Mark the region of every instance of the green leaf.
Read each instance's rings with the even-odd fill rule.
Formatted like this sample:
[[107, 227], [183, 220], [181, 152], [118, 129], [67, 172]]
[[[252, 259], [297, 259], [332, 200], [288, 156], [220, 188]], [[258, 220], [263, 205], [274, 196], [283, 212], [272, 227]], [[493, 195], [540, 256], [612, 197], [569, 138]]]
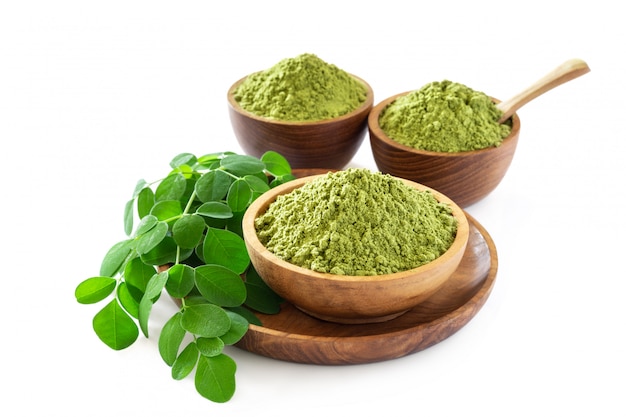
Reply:
[[197, 162], [197, 158], [193, 154], [189, 153], [180, 153], [172, 159], [170, 163], [170, 167], [175, 169], [184, 165], [190, 166], [194, 166]]
[[149, 282], [156, 272], [154, 266], [145, 264], [140, 258], [134, 258], [126, 264], [124, 271], [124, 278], [126, 283], [130, 286], [129, 290], [135, 299], [139, 302], [146, 290], [148, 282]]
[[280, 312], [281, 304], [285, 301], [269, 287], [261, 278], [252, 264], [246, 273], [245, 282], [247, 293], [247, 297], [245, 303], [246, 306], [264, 314], [276, 314]]
[[117, 243], [109, 249], [102, 262], [99, 276], [114, 277], [122, 267], [126, 261], [132, 250], [133, 240], [129, 239]]
[[134, 217], [133, 211], [134, 203], [134, 199], [130, 199], [125, 205], [123, 218], [124, 222], [124, 231], [127, 236], [131, 235], [133, 228], [133, 223]]
[[192, 214], [190, 215], [185, 215], [175, 222], [172, 228], [172, 236], [177, 245], [185, 249], [195, 248], [199, 244], [202, 239], [206, 225], [204, 219], [198, 215]]
[[195, 282], [199, 292], [203, 296], [210, 302], [222, 306], [232, 307], [240, 305], [246, 300], [246, 290], [244, 282], [238, 274], [223, 266], [211, 264], [212, 265], [202, 265], [195, 268]]
[[135, 232], [135, 237], [145, 234], [153, 228], [158, 224], [159, 220], [156, 216], [148, 214], [141, 219], [139, 224]]
[[231, 358], [223, 354], [213, 357], [209, 357], [201, 355], [198, 360], [195, 378], [195, 387], [199, 394], [213, 402], [220, 403], [224, 403], [231, 399], [234, 394], [236, 386], [235, 380], [236, 364]]
[[133, 199], [137, 197], [141, 192], [142, 190], [148, 186], [147, 182], [143, 179], [139, 179], [141, 180], [138, 180], [135, 186], [132, 197]]
[[96, 334], [106, 345], [115, 350], [121, 350], [131, 345], [137, 338], [139, 333], [137, 326], [130, 316], [123, 310], [116, 299], [114, 299], [95, 315], [93, 319], [93, 327]]
[[156, 201], [179, 200], [184, 195], [187, 184], [185, 176], [177, 171], [167, 176], [158, 186], [155, 192]]
[[93, 277], [85, 280], [80, 283], [75, 290], [75, 296], [78, 302], [82, 304], [92, 304], [103, 300], [111, 294], [113, 293], [117, 282], [114, 278], [108, 277]]
[[249, 327], [249, 323], [243, 316], [238, 314], [235, 312], [226, 310], [226, 312], [229, 316], [231, 320], [231, 326], [228, 332], [220, 337], [224, 344], [228, 345], [232, 345], [238, 342], [246, 333]]
[[137, 290], [131, 287], [125, 282], [121, 282], [118, 286], [117, 290], [117, 294], [118, 300], [121, 305], [132, 318], [138, 319], [139, 303], [141, 299], [141, 293], [137, 295]]
[[245, 241], [237, 234], [228, 230], [213, 228], [209, 228], [206, 233], [205, 239], [203, 245], [203, 258], [206, 264], [216, 264], [226, 267], [239, 274], [244, 273], [250, 263], [250, 258], [245, 245]]
[[227, 200], [227, 204], [231, 207], [232, 211], [237, 212], [241, 212], [246, 210], [252, 200], [253, 192], [249, 185], [245, 180], [241, 179], [236, 179], [231, 185], [228, 191]]
[[226, 311], [232, 311], [238, 314], [247, 320], [249, 324], [254, 324], [258, 326], [263, 326], [263, 325], [259, 318], [250, 310], [244, 306], [239, 306], [235, 307], [228, 307]]
[[233, 215], [232, 209], [227, 204], [220, 202], [214, 201], [210, 201], [203, 204], [197, 208], [196, 213], [200, 215], [212, 218], [221, 219], [227, 219], [232, 217]]
[[248, 155], [242, 155], [232, 154], [234, 155], [229, 155], [223, 158], [220, 162], [221, 167], [227, 171], [237, 176], [242, 177], [246, 175], [253, 174], [264, 171], [265, 165], [262, 161], [255, 157]]
[[169, 228], [167, 222], [160, 221], [151, 229], [147, 232], [141, 235], [137, 239], [136, 250], [139, 255], [142, 255], [149, 252], [162, 242], [166, 236]]
[[198, 361], [199, 353], [195, 342], [192, 342], [187, 345], [173, 363], [171, 373], [172, 371], [172, 378], [176, 380], [180, 380], [184, 378], [189, 375], [195, 366]]
[[155, 197], [154, 193], [151, 188], [147, 187], [140, 191], [137, 197], [137, 210], [138, 216], [141, 220], [145, 216], [149, 214], [151, 210], [155, 203]]
[[267, 172], [275, 177], [279, 177], [290, 174], [292, 173], [290, 165], [286, 158], [280, 154], [274, 151], [267, 151], [261, 156], [260, 160], [265, 164]]
[[202, 167], [210, 167], [216, 163], [220, 164], [219, 163], [220, 159], [224, 157], [227, 153], [228, 154], [233, 152], [225, 152], [223, 153], [212, 153], [204, 155], [198, 158], [198, 164]]
[[221, 338], [217, 337], [209, 338], [201, 337], [196, 340], [196, 344], [199, 351], [201, 355], [211, 357], [221, 354], [225, 345]]
[[275, 179], [271, 181], [270, 186], [272, 188], [276, 187], [280, 185], [288, 182], [295, 179], [296, 178], [293, 174], [288, 174], [283, 176], [274, 178]]
[[250, 188], [252, 192], [251, 200], [250, 203], [258, 197], [270, 189], [269, 183], [265, 179], [265, 181], [256, 176], [252, 175], [248, 175], [244, 177], [244, 179]]
[[198, 198], [201, 202], [218, 201], [224, 199], [232, 182], [232, 178], [225, 172], [221, 170], [213, 170], [206, 173], [199, 178], [195, 184], [195, 191]]
[[143, 333], [146, 338], [149, 337], [148, 324], [150, 314], [154, 303], [159, 297], [165, 285], [168, 278], [168, 274], [166, 270], [153, 276], [148, 283], [145, 293], [139, 304], [138, 315], [139, 324]]
[[150, 213], [155, 216], [161, 221], [170, 221], [182, 215], [183, 212], [180, 201], [176, 200], [164, 200], [156, 203], [152, 208]]
[[218, 337], [224, 334], [229, 330], [231, 323], [229, 317], [223, 309], [213, 304], [198, 304], [186, 307], [183, 312], [181, 319], [181, 326], [187, 331], [201, 337]]
[[189, 294], [195, 285], [195, 271], [192, 267], [182, 264], [177, 264], [168, 269], [169, 277], [166, 284], [166, 289], [172, 298], [183, 298]]
[[181, 344], [187, 332], [181, 326], [180, 321], [182, 314], [180, 311], [174, 314], [164, 325], [160, 334], [158, 344], [159, 352], [162, 358], [168, 366], [173, 366], [174, 362], [176, 361]]
[[[148, 265], [164, 265], [176, 262], [178, 247], [171, 236], [166, 236], [157, 246], [148, 252], [141, 255], [141, 260]], [[185, 251], [181, 251], [180, 256], [180, 260], [187, 259], [193, 252], [193, 250], [187, 250]]]

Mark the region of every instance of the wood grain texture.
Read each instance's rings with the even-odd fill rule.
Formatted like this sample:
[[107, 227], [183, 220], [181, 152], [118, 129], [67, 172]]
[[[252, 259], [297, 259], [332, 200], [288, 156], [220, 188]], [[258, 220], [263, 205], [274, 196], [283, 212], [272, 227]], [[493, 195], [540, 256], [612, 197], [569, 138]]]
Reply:
[[305, 122], [293, 122], [274, 120], [257, 116], [244, 110], [234, 99], [233, 92], [244, 81], [245, 77], [234, 83], [228, 91], [228, 107], [231, 124], [239, 144], [246, 154], [259, 157], [268, 150], [276, 151], [285, 157], [293, 168], [316, 168], [343, 169], [355, 155], [362, 143], [367, 132], [367, 117], [373, 106], [373, 90], [366, 82], [358, 77], [352, 76], [367, 86], [368, 92], [366, 101], [356, 110], [346, 115], [329, 120]]
[[498, 186], [511, 164], [518, 142], [521, 124], [519, 118], [515, 113], [512, 117], [512, 131], [500, 146], [474, 151], [447, 153], [418, 150], [390, 139], [379, 126], [378, 122], [381, 111], [397, 98], [409, 92], [405, 92], [388, 98], [375, 106], [369, 114], [368, 121], [370, 144], [376, 165], [381, 172], [423, 184], [439, 191], [464, 208], [484, 198]]
[[488, 233], [476, 220], [466, 214], [470, 224], [469, 240], [462, 260], [458, 268], [442, 288], [427, 300], [398, 318], [382, 323], [352, 325], [332, 323], [316, 319], [285, 303], [281, 312], [276, 315], [258, 314], [264, 326], [251, 325], [249, 331], [236, 346], [248, 351], [275, 359], [300, 363], [327, 365], [361, 364], [393, 359], [421, 351], [446, 339], [466, 325], [480, 310], [487, 300], [495, 283], [498, 266], [496, 247]]

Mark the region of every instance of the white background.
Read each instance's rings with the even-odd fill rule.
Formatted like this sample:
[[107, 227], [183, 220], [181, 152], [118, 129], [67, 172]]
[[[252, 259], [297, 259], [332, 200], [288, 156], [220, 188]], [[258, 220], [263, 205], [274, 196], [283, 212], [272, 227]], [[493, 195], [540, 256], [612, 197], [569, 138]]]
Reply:
[[[28, 1], [2, 2], [0, 9], [0, 95], [2, 267], [0, 414], [5, 416], [342, 415], [380, 414], [508, 416], [537, 415], [626, 416], [625, 274], [623, 269], [626, 200], [624, 183], [625, 53], [626, 35], [617, 2], [484, 1], [380, 2], [320, 2], [213, 1]], [[127, 350], [116, 353], [100, 343], [90, 326], [97, 307], [78, 305], [73, 292], [79, 282], [98, 273], [101, 258], [112, 244], [124, 238], [121, 215], [138, 179], [154, 180], [166, 173], [171, 158], [180, 152], [206, 153], [230, 150], [240, 152], [228, 119], [226, 91], [236, 79], [307, 51], [368, 81], [375, 91], [375, 102], [436, 80], [451, 79], [501, 99], [509, 98], [570, 57], [588, 61], [591, 72], [536, 99], [518, 112], [522, 125], [519, 147], [505, 180], [489, 197], [467, 209], [490, 233], [499, 251], [499, 271], [494, 291], [479, 314], [457, 334], [430, 349], [400, 359], [374, 364], [340, 367], [301, 365], [273, 360], [233, 348], [227, 351], [238, 363], [236, 395], [227, 404], [214, 404], [197, 395], [191, 378], [175, 382], [159, 356], [155, 337], [141, 338]], [[351, 165], [375, 168], [367, 137]], [[172, 308], [164, 301], [150, 322], [155, 335]]]

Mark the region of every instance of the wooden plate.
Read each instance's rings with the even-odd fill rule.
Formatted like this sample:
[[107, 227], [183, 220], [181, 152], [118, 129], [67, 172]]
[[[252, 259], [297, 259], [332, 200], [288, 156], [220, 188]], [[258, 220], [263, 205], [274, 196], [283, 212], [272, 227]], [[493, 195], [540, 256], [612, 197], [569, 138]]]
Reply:
[[284, 304], [280, 313], [275, 315], [257, 314], [264, 326], [251, 325], [249, 330], [237, 346], [245, 350], [275, 359], [300, 363], [334, 365], [369, 363], [397, 358], [423, 350], [444, 340], [459, 330], [475, 316], [487, 300], [495, 282], [498, 264], [496, 248], [487, 231], [474, 219], [466, 213], [470, 226], [470, 235], [466, 251], [459, 267], [446, 285], [428, 300], [398, 318], [382, 323], [349, 325], [332, 323], [319, 320], [305, 314], [288, 303]]

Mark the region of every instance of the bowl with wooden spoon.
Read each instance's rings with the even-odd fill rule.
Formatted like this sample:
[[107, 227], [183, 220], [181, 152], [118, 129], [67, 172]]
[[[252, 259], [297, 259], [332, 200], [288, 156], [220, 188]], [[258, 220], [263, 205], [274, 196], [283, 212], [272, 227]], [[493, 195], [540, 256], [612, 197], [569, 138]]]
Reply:
[[[389, 97], [374, 106], [368, 117], [370, 143], [375, 163], [380, 171], [395, 176], [408, 179], [431, 187], [443, 193], [462, 207], [470, 206], [487, 196], [498, 186], [505, 175], [513, 159], [520, 135], [521, 121], [516, 112], [519, 108], [533, 99], [559, 85], [587, 73], [590, 69], [584, 61], [577, 59], [571, 59], [559, 66], [521, 93], [506, 101], [501, 101], [492, 97], [488, 97], [493, 106], [492, 117], [488, 122], [494, 125], [499, 124], [508, 126], [507, 134], [498, 143], [476, 149], [449, 150], [431, 149], [419, 145], [407, 144], [390, 135], [381, 124], [381, 119], [390, 108], [410, 94], [414, 94], [419, 91], [409, 91]], [[426, 119], [410, 120], [413, 115], [401, 115], [408, 122], [418, 125]], [[475, 134], [465, 132], [472, 140], [477, 139]], [[445, 121], [430, 121], [435, 125], [439, 123], [445, 125]], [[422, 138], [414, 137], [410, 138], [418, 143]], [[472, 105], [467, 101], [468, 109]], [[425, 118], [433, 115], [428, 113]], [[448, 135], [446, 140], [452, 136]]]

